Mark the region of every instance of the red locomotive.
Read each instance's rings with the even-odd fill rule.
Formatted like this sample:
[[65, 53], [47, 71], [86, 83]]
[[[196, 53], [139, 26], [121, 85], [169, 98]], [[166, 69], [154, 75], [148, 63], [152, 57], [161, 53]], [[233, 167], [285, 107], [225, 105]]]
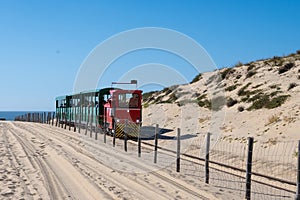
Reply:
[[138, 132], [138, 128], [141, 122], [142, 118], [142, 107], [141, 103], [142, 97], [142, 90], [110, 90], [110, 97], [104, 105], [104, 122], [105, 128], [113, 133], [115, 131], [117, 137], [122, 137], [125, 131], [129, 137], [137, 137]]

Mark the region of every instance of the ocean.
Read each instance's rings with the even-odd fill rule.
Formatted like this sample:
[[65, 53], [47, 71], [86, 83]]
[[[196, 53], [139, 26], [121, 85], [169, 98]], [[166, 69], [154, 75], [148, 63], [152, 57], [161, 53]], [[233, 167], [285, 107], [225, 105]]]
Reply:
[[4, 118], [7, 121], [14, 121], [15, 117], [29, 113], [39, 113], [46, 112], [46, 113], [50, 111], [0, 111], [0, 119]]

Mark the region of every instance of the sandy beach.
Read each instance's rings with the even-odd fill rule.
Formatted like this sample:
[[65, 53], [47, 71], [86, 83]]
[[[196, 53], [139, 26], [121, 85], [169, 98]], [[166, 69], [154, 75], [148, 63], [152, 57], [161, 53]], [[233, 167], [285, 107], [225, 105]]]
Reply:
[[117, 139], [117, 145], [114, 149], [111, 144], [111, 138], [107, 137], [107, 142], [105, 145], [101, 139], [95, 140], [87, 135], [81, 134], [46, 124], [15, 122], [0, 122], [0, 151], [1, 155], [0, 168], [0, 199], [241, 199], [241, 196], [236, 196], [231, 192], [211, 186], [197, 180], [197, 185], [188, 183], [185, 179], [184, 174], [177, 175], [175, 171], [166, 167], [162, 169], [151, 163], [147, 163], [146, 158], [142, 161], [132, 152], [124, 152], [123, 149], [118, 147], [122, 141]]

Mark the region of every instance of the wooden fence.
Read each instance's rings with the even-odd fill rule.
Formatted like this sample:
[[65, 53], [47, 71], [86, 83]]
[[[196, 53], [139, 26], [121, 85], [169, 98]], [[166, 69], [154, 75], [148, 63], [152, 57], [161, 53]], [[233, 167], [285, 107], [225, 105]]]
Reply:
[[[156, 125], [153, 140], [153, 144], [151, 144], [150, 140], [145, 141], [140, 137], [141, 133], [139, 133], [138, 138], [130, 141], [130, 145], [135, 145], [138, 157], [142, 157], [142, 148], [153, 148], [154, 155], [153, 162], [159, 165], [158, 154], [167, 152], [174, 154], [176, 162], [175, 167], [176, 172], [181, 173], [182, 169], [190, 170], [191, 165], [199, 165], [203, 166], [204, 179], [203, 181], [208, 184], [211, 184], [211, 179], [214, 181], [218, 179], [218, 181], [232, 181], [234, 180], [225, 180], [230, 178], [224, 178], [224, 180], [220, 177], [220, 173], [225, 173], [238, 177], [238, 188], [230, 188], [244, 193], [244, 198], [248, 200], [253, 199], [277, 199], [275, 198], [282, 199], [291, 198], [291, 193], [293, 199], [300, 200], [300, 141], [297, 142], [297, 151], [294, 153], [297, 158], [296, 174], [295, 181], [287, 180], [266, 174], [253, 171], [253, 154], [255, 151], [255, 141], [253, 137], [248, 137], [246, 145], [247, 150], [245, 153], [245, 164], [243, 169], [241, 166], [234, 166], [234, 163], [231, 164], [218, 161], [210, 158], [211, 153], [215, 155], [216, 150], [211, 149], [211, 133], [207, 133], [205, 137], [205, 143], [204, 147], [205, 157], [197, 156], [181, 152], [181, 133], [179, 127], [177, 130], [177, 136], [176, 149], [169, 149], [159, 146], [159, 140], [163, 140], [159, 131], [158, 125]], [[95, 139], [98, 140], [98, 133], [103, 133], [103, 142], [106, 143], [106, 132], [98, 128], [97, 119], [93, 124], [92, 117], [88, 117], [85, 124], [82, 123], [80, 116], [75, 118], [75, 122], [72, 123], [66, 119], [60, 121], [54, 112], [42, 112], [40, 113], [30, 113], [16, 117], [16, 121], [34, 122], [39, 123], [51, 124], [65, 129], [68, 125], [70, 131], [72, 126], [74, 131], [76, 131], [76, 126], [79, 134], [82, 128], [85, 128], [85, 136], [90, 129], [90, 137], [92, 137], [92, 132], [95, 132]], [[279, 190], [285, 191], [288, 194], [282, 194], [276, 195], [271, 192], [262, 191], [260, 192], [252, 189], [253, 184], [259, 184]], [[128, 139], [125, 131], [124, 138], [124, 151], [128, 151]], [[295, 188], [295, 190], [288, 189], [278, 186], [276, 183], [284, 184]], [[113, 134], [112, 142], [112, 146], [116, 147], [116, 141], [115, 134]], [[203, 151], [203, 147], [198, 149]], [[217, 173], [219, 178], [215, 178]], [[214, 175], [212, 179], [210, 175]], [[257, 178], [252, 179], [253, 176]], [[219, 187], [223, 185], [220, 183]], [[251, 197], [253, 193], [255, 196]], [[265, 182], [261, 180], [267, 180]], [[260, 186], [256, 186], [258, 189]]]

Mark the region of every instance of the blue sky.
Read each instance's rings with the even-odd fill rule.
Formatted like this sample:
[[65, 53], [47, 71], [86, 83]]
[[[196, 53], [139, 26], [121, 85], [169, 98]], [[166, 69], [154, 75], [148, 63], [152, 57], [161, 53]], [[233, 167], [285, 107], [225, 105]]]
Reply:
[[[54, 110], [54, 97], [72, 92], [75, 78], [82, 63], [96, 46], [111, 36], [130, 29], [146, 27], [159, 27], [171, 29], [182, 33], [192, 38], [205, 48], [219, 68], [231, 66], [240, 61], [244, 63], [259, 59], [290, 54], [300, 49], [300, 11], [300, 1], [294, 0], [283, 1], [271, 0], [234, 1], [230, 0], [189, 0], [185, 1], [167, 0], [136, 1], [132, 0], [106, 1], [75, 1], [67, 0], [63, 1], [13, 0], [0, 0], [0, 82], [1, 88], [0, 111], [21, 110]], [[187, 67], [185, 61], [167, 53], [149, 50], [128, 55], [117, 61], [115, 65], [137, 66], [146, 63], [156, 62], [173, 66], [190, 81], [198, 72]], [[109, 85], [112, 80], [119, 78], [113, 72], [107, 73], [103, 84]]]

